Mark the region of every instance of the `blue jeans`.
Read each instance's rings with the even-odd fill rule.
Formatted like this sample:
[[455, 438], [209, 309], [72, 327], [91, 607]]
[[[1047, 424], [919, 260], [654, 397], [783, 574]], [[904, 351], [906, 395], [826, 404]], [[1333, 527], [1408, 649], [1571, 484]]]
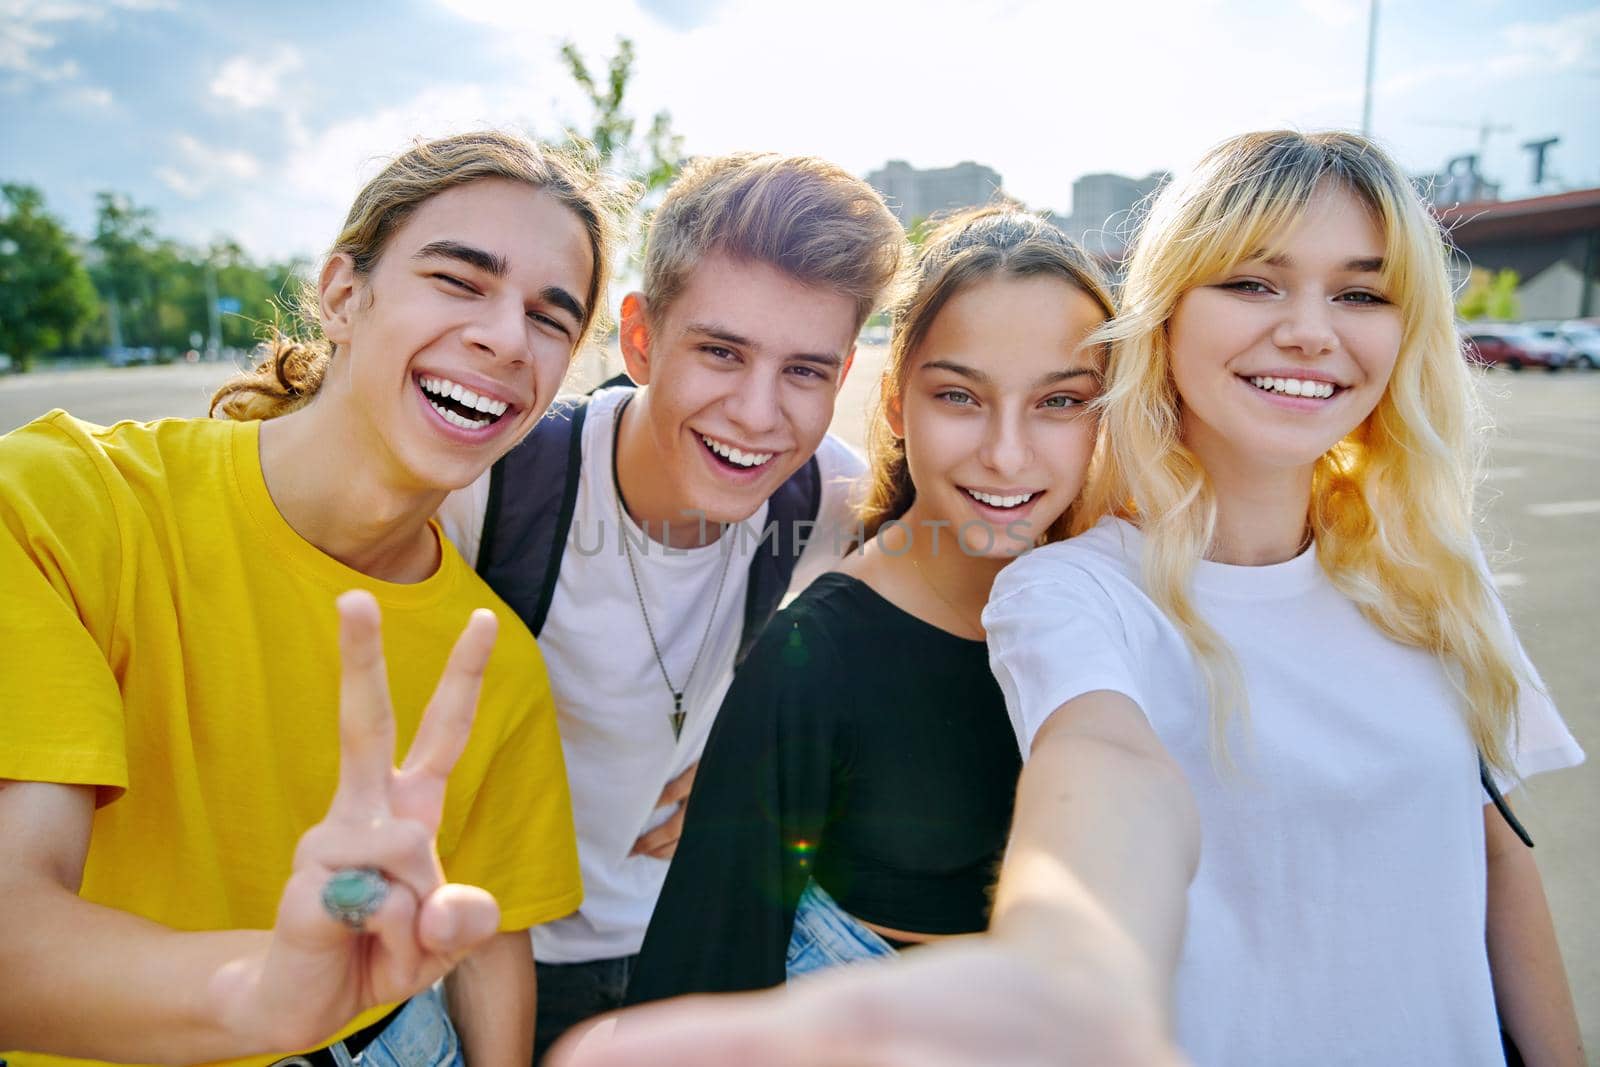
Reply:
[[[341, 1040], [331, 1045], [326, 1050], [338, 1067], [466, 1067], [459, 1040], [444, 1004], [441, 989], [437, 986], [412, 997], [389, 1024], [354, 1058]], [[276, 1062], [272, 1067], [300, 1067], [311, 1062], [301, 1056], [292, 1056]]]
[[537, 1003], [534, 1066], [541, 1063], [556, 1040], [570, 1028], [595, 1016], [620, 1008], [638, 955], [564, 964], [537, 962]]
[[786, 972], [789, 980], [834, 966], [866, 960], [894, 957], [898, 953], [884, 938], [844, 911], [821, 886], [812, 879], [803, 892], [797, 907], [791, 939], [787, 949]]
[[447, 1012], [440, 987], [436, 986], [411, 999], [394, 1021], [379, 1034], [354, 1060], [355, 1067], [465, 1067], [460, 1041]]

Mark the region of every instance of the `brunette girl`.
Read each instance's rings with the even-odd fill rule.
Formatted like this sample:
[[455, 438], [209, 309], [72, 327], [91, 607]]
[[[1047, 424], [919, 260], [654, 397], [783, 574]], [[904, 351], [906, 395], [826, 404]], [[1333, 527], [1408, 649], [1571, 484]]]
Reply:
[[1020, 763], [999, 692], [989, 671], [979, 615], [999, 568], [1034, 543], [1063, 536], [1093, 451], [1104, 351], [1082, 343], [1110, 314], [1109, 298], [1093, 264], [1054, 227], [1030, 215], [997, 208], [957, 215], [931, 232], [895, 314], [891, 351], [871, 429], [871, 467], [862, 513], [863, 546], [777, 617], [734, 679], [702, 761], [684, 831], [630, 987], [630, 999], [764, 987], [838, 961], [891, 954], [900, 946], [983, 929]]

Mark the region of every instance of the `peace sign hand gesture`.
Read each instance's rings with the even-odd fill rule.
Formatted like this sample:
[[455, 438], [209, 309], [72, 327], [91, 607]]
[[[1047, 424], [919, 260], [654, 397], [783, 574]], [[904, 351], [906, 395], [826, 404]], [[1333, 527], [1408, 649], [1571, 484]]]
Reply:
[[[356, 1015], [376, 1005], [400, 1001], [429, 987], [498, 930], [499, 909], [491, 894], [477, 887], [446, 883], [435, 845], [448, 777], [467, 744], [484, 671], [496, 637], [496, 617], [486, 609], [474, 612], [454, 647], [402, 766], [393, 767], [396, 728], [388, 690], [377, 603], [368, 593], [353, 590], [339, 598], [341, 670], [339, 783], [327, 816], [299, 839], [290, 879], [281, 898], [270, 947], [257, 977], [255, 1001], [263, 1019], [277, 1020], [272, 1043], [300, 1048], [320, 1044]], [[354, 927], [337, 918], [323, 897], [331, 877], [352, 867], [382, 872], [390, 886], [373, 913]]]

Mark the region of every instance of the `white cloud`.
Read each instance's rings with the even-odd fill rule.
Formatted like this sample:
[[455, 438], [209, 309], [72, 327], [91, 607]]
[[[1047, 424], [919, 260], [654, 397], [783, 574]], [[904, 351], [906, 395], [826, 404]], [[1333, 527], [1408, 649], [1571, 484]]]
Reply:
[[282, 94], [281, 85], [284, 78], [300, 69], [304, 62], [300, 52], [285, 44], [266, 58], [247, 52], [226, 60], [208, 87], [213, 95], [229, 103], [246, 110], [277, 105]]
[[1519, 66], [1518, 72], [1573, 68], [1581, 63], [1593, 63], [1600, 50], [1600, 6], [1589, 10], [1577, 12], [1545, 23], [1515, 23], [1505, 29], [1505, 39], [1508, 46], [1527, 61]]
[[249, 182], [261, 173], [261, 163], [253, 156], [242, 151], [221, 149], [203, 144], [191, 135], [179, 134], [173, 139], [177, 157], [172, 165], [158, 168], [155, 175], [182, 198], [195, 199], [221, 185]]
[[1369, 14], [1371, 0], [1300, 0], [1298, 7], [1301, 12], [1328, 26], [1342, 28], [1360, 24], [1364, 26]]
[[54, 39], [21, 19], [14, 19], [0, 10], [0, 70], [19, 72], [28, 72], [33, 69], [35, 53], [47, 49], [54, 43]]
[[169, 10], [176, 7], [176, 0], [0, 0], [0, 70], [42, 76], [42, 80], [59, 80], [49, 76], [52, 68], [38, 66], [39, 55], [55, 46], [56, 37], [45, 28], [56, 23], [100, 20], [117, 9], [134, 11]]
[[95, 109], [110, 109], [114, 103], [114, 99], [109, 90], [97, 86], [83, 85], [73, 90], [68, 98], [74, 102]]

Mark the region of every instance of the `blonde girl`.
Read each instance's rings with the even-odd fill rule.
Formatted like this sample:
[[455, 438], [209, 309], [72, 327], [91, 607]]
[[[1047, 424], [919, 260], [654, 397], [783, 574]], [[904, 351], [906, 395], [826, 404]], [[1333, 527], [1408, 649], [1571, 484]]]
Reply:
[[[260, 369], [225, 386], [214, 403], [243, 421], [196, 419], [96, 427], [56, 411], [0, 439], [0, 634], [9, 653], [0, 669], [0, 749], [0, 1048], [16, 1067], [76, 1061], [340, 1064], [526, 1064], [531, 1053], [534, 974], [526, 928], [573, 910], [580, 898], [571, 816], [547, 682], [533, 639], [443, 539], [431, 517], [447, 493], [474, 480], [538, 420], [600, 310], [619, 200], [579, 163], [514, 136], [484, 132], [414, 145], [363, 188], [316, 282], [314, 340], [273, 345]], [[431, 986], [444, 975], [453, 1028]]]
[[[1270, 132], [1230, 139], [1157, 197], [1131, 254], [1104, 405], [1108, 470], [1087, 501], [1085, 534], [1030, 554], [998, 577], [985, 616], [992, 662], [1027, 760], [989, 939], [814, 991], [790, 1004], [727, 1017], [716, 1042], [786, 1046], [845, 1002], [860, 1023], [822, 1063], [1504, 1063], [1496, 1010], [1531, 1064], [1581, 1063], [1576, 1021], [1536, 867], [1480, 786], [1480, 759], [1506, 783], [1582, 759], [1510, 629], [1472, 534], [1472, 383], [1456, 343], [1442, 236], [1399, 168], [1373, 143], [1352, 135]], [[622, 1030], [663, 1050], [688, 1016]], [[701, 1041], [692, 1062], [723, 1063]]]

